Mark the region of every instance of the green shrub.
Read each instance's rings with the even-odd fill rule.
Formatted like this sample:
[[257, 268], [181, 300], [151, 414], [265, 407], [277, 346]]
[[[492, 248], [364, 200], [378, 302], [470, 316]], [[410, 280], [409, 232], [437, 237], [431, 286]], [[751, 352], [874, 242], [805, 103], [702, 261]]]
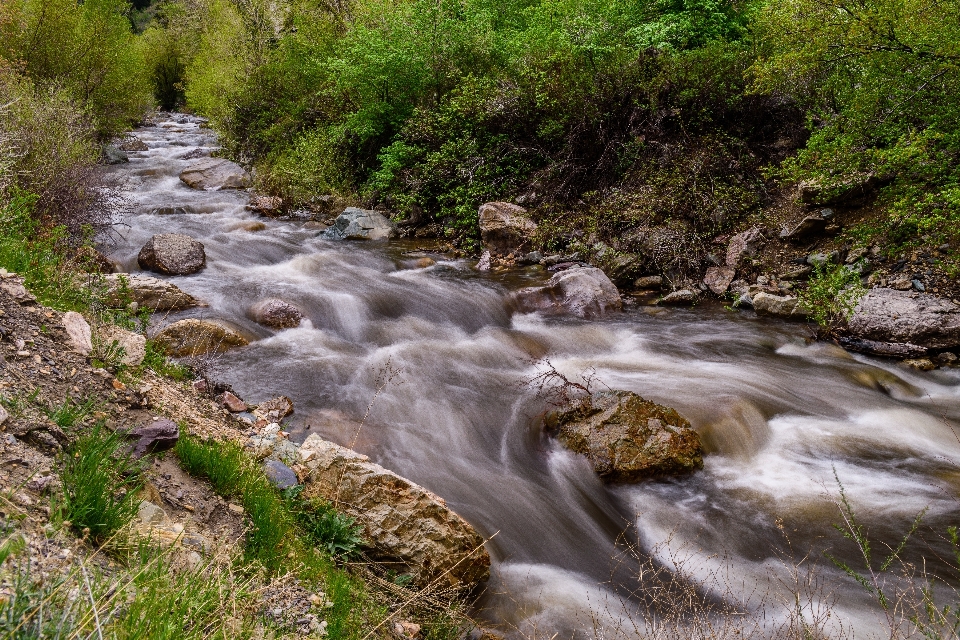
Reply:
[[123, 529], [137, 513], [140, 501], [138, 496], [142, 483], [139, 467], [125, 452], [125, 440], [122, 434], [110, 431], [101, 423], [97, 423], [94, 427], [79, 436], [63, 455], [61, 477], [64, 492], [58, 506], [60, 518], [68, 522], [75, 531], [90, 538], [96, 544], [102, 544]]
[[299, 497], [303, 487], [299, 485], [284, 491], [284, 497], [290, 510], [300, 525], [314, 543], [326, 549], [332, 558], [348, 559], [359, 553], [364, 543], [362, 537], [363, 528], [352, 518], [337, 511], [330, 502], [317, 499], [305, 501]]
[[866, 291], [861, 283], [859, 268], [842, 265], [833, 265], [826, 263], [816, 267], [805, 289], [799, 292], [798, 297], [801, 304], [811, 311], [811, 317], [823, 330], [828, 332], [841, 326], [850, 316]]

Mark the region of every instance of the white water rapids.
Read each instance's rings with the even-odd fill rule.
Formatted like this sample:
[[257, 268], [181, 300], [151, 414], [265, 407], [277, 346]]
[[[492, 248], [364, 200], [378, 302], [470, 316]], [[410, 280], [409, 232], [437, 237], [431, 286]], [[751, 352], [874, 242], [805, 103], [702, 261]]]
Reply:
[[[957, 522], [960, 482], [960, 369], [920, 373], [890, 362], [852, 355], [830, 344], [807, 343], [807, 328], [713, 307], [667, 310], [642, 305], [595, 322], [513, 314], [506, 302], [510, 289], [547, 279], [535, 269], [502, 276], [477, 274], [470, 262], [436, 255], [437, 265], [417, 269], [411, 242], [384, 244], [325, 241], [301, 223], [265, 219], [245, 210], [247, 193], [193, 191], [178, 180], [187, 151], [216, 147], [215, 135], [193, 118], [172, 115], [135, 133], [151, 148], [110, 171], [123, 181], [135, 208], [106, 251], [128, 271], [137, 271], [136, 253], [154, 233], [185, 232], [205, 244], [208, 266], [197, 275], [173, 278], [177, 285], [210, 305], [162, 318], [203, 317], [229, 319], [258, 338], [250, 346], [230, 351], [217, 362], [218, 377], [254, 403], [283, 393], [295, 400], [295, 438], [314, 432], [368, 454], [379, 463], [435, 491], [491, 541], [493, 576], [478, 604], [478, 614], [503, 630], [543, 638], [635, 637], [647, 618], [637, 613], [637, 560], [623, 550], [631, 543], [646, 562], [673, 570], [681, 559], [685, 579], [703, 582], [702, 592], [719, 600], [734, 593], [748, 610], [763, 606], [770, 620], [785, 619], [791, 606], [791, 565], [805, 555], [826, 582], [816, 601], [833, 592], [832, 635], [842, 625], [867, 638], [884, 623], [870, 597], [822, 556], [825, 548], [854, 563], [857, 554], [830, 525], [840, 521], [834, 469], [870, 534], [891, 542], [906, 531], [916, 513], [927, 506], [927, 539]], [[521, 382], [534, 374], [533, 360], [545, 357], [569, 376], [593, 368], [599, 381], [672, 407], [688, 418], [707, 444], [704, 470], [691, 476], [622, 486], [603, 485], [585, 460], [559, 447], [542, 433], [536, 419], [545, 406]], [[256, 325], [245, 315], [251, 304], [268, 296], [295, 303], [309, 318], [300, 328], [276, 331]], [[262, 219], [266, 230], [242, 231], [240, 222]], [[188, 214], [156, 215], [160, 207], [186, 207]], [[905, 557], [915, 562], [926, 548], [920, 540]], [[387, 368], [400, 372], [377, 393]], [[355, 443], [354, 424], [370, 412]]]

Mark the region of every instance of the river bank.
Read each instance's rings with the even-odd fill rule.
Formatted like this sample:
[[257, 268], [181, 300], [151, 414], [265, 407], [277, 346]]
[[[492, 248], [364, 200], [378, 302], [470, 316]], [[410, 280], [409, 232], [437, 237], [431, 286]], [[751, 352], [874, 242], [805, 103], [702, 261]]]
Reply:
[[[296, 441], [314, 433], [353, 448], [440, 495], [485, 536], [500, 532], [487, 546], [494, 564], [491, 582], [478, 606], [479, 614], [516, 633], [578, 633], [600, 600], [609, 626], [637, 611], [627, 594], [640, 561], [619, 562], [618, 538], [630, 528], [647, 558], [670, 567], [678, 550], [695, 548], [730, 554], [729, 570], [740, 580], [766, 582], [785, 526], [795, 547], [852, 554], [825, 538], [835, 517], [830, 497], [834, 468], [875, 533], [890, 541], [918, 510], [931, 505], [928, 526], [941, 530], [956, 512], [951, 489], [941, 490], [957, 448], [949, 435], [956, 416], [957, 379], [949, 369], [925, 375], [886, 361], [852, 355], [828, 343], [810, 343], [807, 328], [703, 303], [694, 308], [634, 305], [595, 321], [517, 313], [507, 302], [515, 289], [543, 283], [551, 275], [540, 267], [478, 272], [474, 263], [422, 240], [382, 244], [329, 241], [316, 222], [265, 218], [245, 208], [250, 197], [237, 191], [193, 191], [178, 178], [194, 159], [216, 148], [214, 136], [194, 119], [179, 116], [136, 132], [149, 150], [130, 154], [130, 163], [115, 167], [136, 201], [129, 227], [107, 251], [125, 270], [136, 271], [139, 250], [154, 234], [175, 231], [198, 239], [207, 249], [207, 267], [194, 275], [170, 279], [208, 306], [167, 314], [155, 326], [189, 318], [226, 320], [247, 336], [251, 344], [208, 359], [208, 366], [244, 398], [255, 402], [284, 393], [298, 406], [289, 430]], [[609, 487], [598, 480], [586, 462], [558, 447], [534, 425], [543, 405], [519, 383], [538, 373], [532, 362], [545, 357], [572, 377], [592, 368], [602, 382], [677, 409], [701, 435], [707, 452], [703, 472], [688, 479]], [[868, 629], [877, 624], [870, 604], [830, 563], [817, 559], [817, 569], [844, 596], [836, 617]], [[256, 323], [248, 313], [263, 298], [281, 298], [304, 312], [297, 328], [277, 330]], [[383, 385], [387, 371], [401, 372]]]

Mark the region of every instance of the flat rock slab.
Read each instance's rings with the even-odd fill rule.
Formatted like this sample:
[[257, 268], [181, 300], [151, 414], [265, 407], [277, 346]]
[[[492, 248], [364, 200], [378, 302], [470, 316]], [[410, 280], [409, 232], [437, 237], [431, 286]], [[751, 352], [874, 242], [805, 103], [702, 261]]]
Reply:
[[342, 214], [338, 216], [333, 226], [323, 232], [322, 236], [327, 239], [334, 240], [367, 240], [376, 241], [387, 240], [397, 235], [396, 225], [380, 212], [351, 207], [344, 210]]
[[135, 428], [129, 433], [129, 437], [137, 439], [132, 452], [133, 457], [139, 458], [148, 453], [169, 449], [176, 445], [179, 435], [179, 426], [170, 419], [161, 419], [146, 423]]
[[188, 275], [202, 270], [206, 265], [205, 250], [203, 244], [188, 236], [181, 234], [156, 234], [143, 247], [138, 255], [138, 264], [143, 269], [167, 275]]
[[251, 186], [251, 178], [248, 172], [235, 163], [221, 158], [205, 158], [191, 165], [180, 174], [180, 180], [192, 188], [206, 190], [233, 189], [243, 189]]
[[626, 391], [609, 391], [596, 394], [570, 409], [553, 412], [546, 417], [545, 426], [567, 448], [586, 457], [602, 479], [614, 482], [634, 482], [651, 477], [690, 473], [702, 467], [702, 446], [699, 436], [685, 419], [673, 409], [646, 400], [634, 393]]
[[325, 440], [312, 433], [300, 448], [300, 462], [309, 470], [305, 484], [304, 497], [329, 500], [364, 527], [364, 537], [373, 544], [375, 559], [392, 563], [397, 573], [407, 573], [413, 576], [414, 585], [424, 586], [437, 579], [442, 584], [469, 587], [489, 578], [490, 558], [484, 546], [484, 540], [470, 524], [446, 506], [442, 499], [426, 489], [372, 462], [365, 456]]
[[192, 319], [185, 319], [173, 323], [163, 328], [154, 338], [155, 343], [169, 356], [178, 357], [195, 357], [210, 353], [223, 353], [231, 348], [248, 345], [250, 340], [224, 321]]
[[593, 267], [575, 267], [556, 273], [544, 286], [522, 289], [514, 294], [514, 299], [521, 312], [540, 312], [550, 315], [572, 315], [584, 318], [598, 317], [622, 309], [622, 300], [616, 286], [600, 269]]
[[848, 322], [847, 328], [850, 335], [856, 338], [878, 342], [907, 344], [929, 349], [944, 349], [960, 346], [960, 307], [949, 301], [927, 294], [883, 288], [869, 290], [858, 304]]
[[156, 312], [183, 310], [200, 305], [200, 301], [188, 294], [172, 283], [155, 277], [137, 274], [110, 274], [104, 278], [107, 288], [106, 303], [116, 308], [126, 307], [130, 301], [136, 302], [140, 307]]

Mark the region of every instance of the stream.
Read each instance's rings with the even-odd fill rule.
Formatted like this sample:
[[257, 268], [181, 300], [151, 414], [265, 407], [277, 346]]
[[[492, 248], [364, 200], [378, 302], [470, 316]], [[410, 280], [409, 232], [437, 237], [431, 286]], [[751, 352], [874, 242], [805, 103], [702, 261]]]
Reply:
[[[887, 361], [851, 354], [831, 344], [809, 342], [807, 327], [707, 304], [691, 309], [636, 305], [596, 321], [512, 313], [506, 301], [511, 290], [545, 281], [549, 274], [535, 267], [510, 273], [478, 273], [470, 262], [427, 251], [437, 264], [419, 269], [415, 253], [425, 242], [364, 243], [327, 241], [305, 223], [271, 220], [245, 210], [247, 192], [191, 190], [178, 179], [190, 151], [216, 149], [216, 135], [193, 117], [169, 114], [135, 132], [150, 148], [130, 155], [130, 162], [107, 170], [123, 182], [133, 209], [104, 251], [130, 272], [138, 271], [137, 252], [154, 233], [187, 233], [205, 245], [208, 266], [196, 275], [173, 278], [177, 285], [210, 305], [154, 319], [159, 324], [187, 317], [221, 318], [234, 323], [258, 339], [249, 346], [227, 352], [210, 366], [245, 399], [256, 402], [284, 393], [294, 399], [293, 439], [301, 440], [312, 432], [363, 452], [382, 465], [434, 491], [490, 540], [492, 577], [477, 606], [477, 615], [501, 630], [536, 638], [635, 638], [648, 619], [637, 611], [645, 581], [636, 576], [641, 565], [664, 568], [716, 601], [733, 596], [747, 611], [763, 609], [770, 621], [784, 620], [793, 606], [794, 563], [815, 567], [822, 581], [811, 596], [815, 607], [832, 607], [831, 634], [854, 628], [859, 638], [881, 631], [883, 620], [871, 597], [823, 556], [824, 548], [853, 563], [857, 551], [831, 527], [839, 521], [837, 476], [870, 535], [893, 543], [926, 506], [924, 537], [934, 541], [960, 514], [960, 369], [921, 373]], [[689, 477], [614, 486], [602, 484], [586, 460], [560, 447], [542, 433], [537, 420], [545, 405], [523, 381], [535, 375], [542, 357], [571, 377], [593, 369], [598, 384], [631, 391], [676, 409], [691, 422], [706, 444], [705, 469]], [[249, 306], [264, 297], [279, 297], [300, 307], [307, 318], [299, 328], [277, 331], [257, 325], [246, 316]], [[918, 541], [904, 557], [917, 562], [925, 546]], [[241, 228], [242, 223], [257, 220], [267, 227], [255, 233]], [[184, 207], [185, 213], [157, 214], [164, 207]]]

